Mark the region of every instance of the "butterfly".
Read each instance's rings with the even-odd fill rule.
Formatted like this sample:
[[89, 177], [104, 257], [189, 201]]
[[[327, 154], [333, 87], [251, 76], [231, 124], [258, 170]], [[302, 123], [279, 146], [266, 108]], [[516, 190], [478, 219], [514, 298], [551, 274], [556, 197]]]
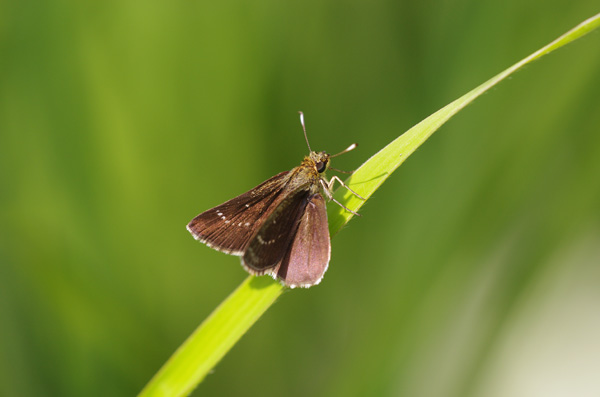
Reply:
[[305, 138], [310, 154], [304, 158], [301, 164], [290, 171], [281, 172], [245, 193], [200, 214], [190, 221], [187, 228], [194, 238], [219, 251], [241, 257], [242, 266], [252, 275], [270, 275], [288, 287], [309, 287], [319, 283], [328, 267], [331, 255], [330, 239], [324, 193], [326, 197], [354, 214], [360, 215], [346, 207], [333, 198], [333, 183], [337, 181], [360, 199], [365, 200], [336, 176], [327, 181], [325, 173], [330, 167], [330, 159], [354, 149], [358, 145], [354, 144], [336, 155], [312, 151], [308, 142], [303, 114], [299, 112]]

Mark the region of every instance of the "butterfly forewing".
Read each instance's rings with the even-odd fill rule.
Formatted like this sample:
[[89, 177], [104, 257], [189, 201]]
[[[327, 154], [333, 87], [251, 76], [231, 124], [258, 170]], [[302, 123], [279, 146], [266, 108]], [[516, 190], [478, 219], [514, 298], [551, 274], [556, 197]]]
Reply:
[[250, 271], [256, 274], [270, 273], [271, 269], [279, 263], [290, 246], [302, 217], [308, 201], [309, 191], [305, 189], [299, 189], [288, 195], [267, 219], [250, 242], [242, 258], [243, 265]]
[[330, 258], [330, 239], [324, 198], [319, 194], [314, 194], [309, 199], [302, 216], [292, 243], [279, 265], [272, 271], [284, 284], [291, 287], [309, 287], [319, 283], [327, 269]]
[[215, 249], [234, 255], [242, 255], [256, 231], [255, 226], [264, 222], [285, 197], [282, 192], [289, 178], [289, 172], [285, 171], [271, 178], [249, 191], [218, 206], [204, 212], [197, 216], [187, 225], [187, 229], [191, 232], [196, 239]]

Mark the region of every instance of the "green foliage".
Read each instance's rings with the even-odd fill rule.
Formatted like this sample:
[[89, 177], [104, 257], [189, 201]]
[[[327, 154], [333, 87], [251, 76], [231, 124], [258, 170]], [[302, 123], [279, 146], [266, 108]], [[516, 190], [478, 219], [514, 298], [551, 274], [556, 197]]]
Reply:
[[[237, 259], [206, 248], [190, 237], [184, 226], [197, 213], [251, 188], [272, 174], [295, 167], [307, 152], [295, 112], [304, 110], [312, 149], [336, 152], [357, 141], [359, 149], [335, 159], [335, 168], [351, 170], [425, 116], [598, 11], [597, 1], [524, 1], [441, 3], [384, 1], [343, 3], [320, 2], [84, 2], [4, 2], [0, 22], [0, 396], [130, 396], [138, 393], [188, 336], [246, 276]], [[516, 74], [452, 119], [381, 186], [346, 231], [332, 239], [332, 262], [321, 286], [282, 295], [204, 380], [196, 393], [204, 395], [318, 396], [353, 395], [464, 396], [534, 395], [541, 387], [565, 395], [597, 386], [597, 322], [600, 232], [600, 116], [598, 31]], [[346, 214], [329, 205], [330, 227], [342, 227]], [[402, 156], [390, 159], [395, 164], [408, 159], [408, 148], [394, 148]], [[215, 361], [224, 350], [203, 351]]]
[[[142, 396], [188, 395], [226, 353], [259, 318], [284, 290], [278, 283], [266, 277], [258, 278], [250, 276], [232, 293], [190, 337], [171, 358], [142, 392]], [[529, 63], [573, 41], [596, 28], [600, 25], [600, 14], [582, 23], [557, 39], [433, 114], [412, 128], [385, 147], [357, 169], [346, 183], [363, 197], [368, 199], [402, 162], [420, 146], [440, 127], [454, 115], [495, 85]], [[333, 236], [354, 214], [334, 206], [329, 206], [334, 208], [330, 217], [330, 231]], [[345, 195], [340, 197], [341, 202], [349, 208], [356, 211], [365, 203], [345, 189], [341, 189]]]

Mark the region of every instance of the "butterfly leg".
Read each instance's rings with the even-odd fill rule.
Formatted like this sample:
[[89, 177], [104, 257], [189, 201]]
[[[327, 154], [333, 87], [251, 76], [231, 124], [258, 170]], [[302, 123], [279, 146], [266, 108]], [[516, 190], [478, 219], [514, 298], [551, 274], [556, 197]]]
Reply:
[[337, 181], [345, 188], [348, 190], [357, 197], [362, 200], [365, 201], [366, 199], [361, 196], [354, 191], [342, 181], [339, 177], [335, 176], [333, 176], [327, 184], [327, 187], [331, 193], [333, 186], [334, 182]]
[[[331, 188], [333, 184], [333, 177], [332, 180], [328, 183], [323, 180], [324, 179], [319, 179], [323, 187], [323, 189], [329, 200], [333, 201], [334, 202], [343, 208], [347, 211], [350, 212], [355, 215], [360, 216], [362, 216], [360, 214], [348, 208], [342, 204], [334, 198], [332, 193]], [[362, 197], [358, 196], [359, 197], [362, 199]], [[349, 188], [348, 189], [351, 191]]]
[[355, 170], [351, 171], [346, 171], [334, 168], [330, 166], [329, 169], [334, 171], [337, 172], [343, 173], [346, 174], [352, 174], [356, 171]]

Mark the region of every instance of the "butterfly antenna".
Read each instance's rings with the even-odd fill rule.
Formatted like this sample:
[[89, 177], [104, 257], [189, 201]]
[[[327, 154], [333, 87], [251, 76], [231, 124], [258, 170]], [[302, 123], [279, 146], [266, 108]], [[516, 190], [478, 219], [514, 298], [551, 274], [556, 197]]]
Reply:
[[304, 119], [304, 115], [302, 111], [299, 111], [300, 119], [301, 124], [303, 129], [306, 142], [309, 149], [309, 152], [312, 152], [307, 136]]
[[358, 144], [354, 143], [349, 146], [349, 147], [342, 151], [334, 155], [328, 156], [331, 158], [336, 157], [340, 155], [348, 152], [355, 149], [358, 146], [356, 145]]

